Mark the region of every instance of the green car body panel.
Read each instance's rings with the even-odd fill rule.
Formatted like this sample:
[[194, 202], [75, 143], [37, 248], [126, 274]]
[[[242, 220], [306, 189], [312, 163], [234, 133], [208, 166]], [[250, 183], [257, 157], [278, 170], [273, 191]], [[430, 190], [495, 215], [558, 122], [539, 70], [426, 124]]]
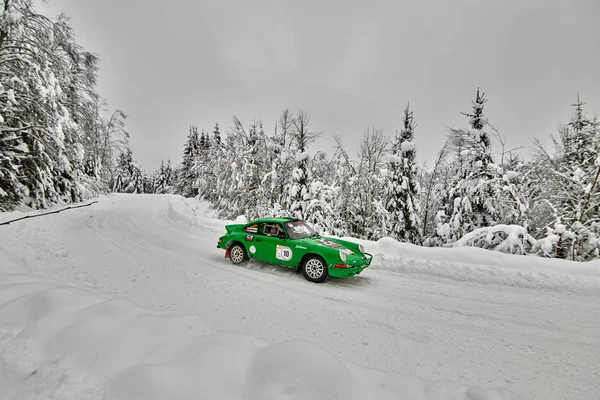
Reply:
[[307, 257], [318, 256], [325, 262], [328, 276], [343, 278], [358, 274], [370, 265], [372, 259], [372, 255], [365, 253], [360, 245], [349, 241], [317, 235], [304, 221], [292, 218], [263, 218], [244, 224], [235, 224], [225, 226], [227, 233], [219, 239], [217, 247], [227, 250], [225, 256], [229, 258], [229, 250], [233, 244], [238, 243], [244, 247], [247, 258], [254, 259], [295, 269], [300, 268]]

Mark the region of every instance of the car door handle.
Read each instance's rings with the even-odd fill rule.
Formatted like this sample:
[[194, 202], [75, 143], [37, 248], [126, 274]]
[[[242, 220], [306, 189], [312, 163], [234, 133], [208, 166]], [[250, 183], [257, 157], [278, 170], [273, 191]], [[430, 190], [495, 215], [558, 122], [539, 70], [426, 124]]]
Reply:
[[262, 239], [258, 239], [257, 237], [256, 241], [258, 242], [262, 242]]

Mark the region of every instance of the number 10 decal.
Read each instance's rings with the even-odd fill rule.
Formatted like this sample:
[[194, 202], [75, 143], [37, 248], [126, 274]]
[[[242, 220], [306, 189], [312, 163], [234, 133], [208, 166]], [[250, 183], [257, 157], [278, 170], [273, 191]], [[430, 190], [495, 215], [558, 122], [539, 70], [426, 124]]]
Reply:
[[293, 254], [291, 249], [289, 247], [277, 245], [276, 250], [276, 258], [282, 260], [287, 261], [291, 260]]

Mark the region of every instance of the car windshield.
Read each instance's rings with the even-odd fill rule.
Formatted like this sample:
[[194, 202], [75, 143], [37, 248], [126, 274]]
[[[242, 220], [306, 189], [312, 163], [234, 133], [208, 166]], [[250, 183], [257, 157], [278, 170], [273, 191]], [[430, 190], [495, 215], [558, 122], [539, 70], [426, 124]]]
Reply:
[[290, 239], [298, 239], [307, 238], [313, 236], [317, 234], [315, 230], [309, 225], [306, 222], [298, 220], [300, 221], [291, 221], [284, 224], [286, 231]]

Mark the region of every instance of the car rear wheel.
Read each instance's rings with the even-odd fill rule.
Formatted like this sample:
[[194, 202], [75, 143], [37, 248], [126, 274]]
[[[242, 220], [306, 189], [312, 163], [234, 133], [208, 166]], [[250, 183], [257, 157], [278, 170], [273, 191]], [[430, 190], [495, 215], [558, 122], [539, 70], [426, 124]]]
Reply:
[[326, 264], [322, 258], [318, 256], [309, 256], [303, 261], [301, 269], [304, 276], [308, 281], [316, 283], [320, 283], [324, 281], [328, 276], [328, 272]]
[[235, 244], [230, 247], [229, 252], [229, 257], [232, 263], [235, 264], [240, 264], [247, 260], [248, 258], [244, 246], [238, 243]]

